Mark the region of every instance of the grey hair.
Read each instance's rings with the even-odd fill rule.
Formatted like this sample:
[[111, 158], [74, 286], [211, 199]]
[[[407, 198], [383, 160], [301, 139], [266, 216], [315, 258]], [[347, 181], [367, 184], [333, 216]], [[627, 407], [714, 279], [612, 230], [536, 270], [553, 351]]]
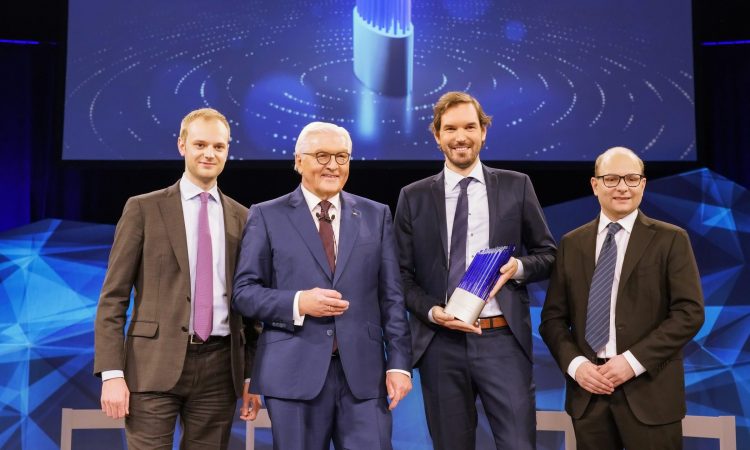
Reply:
[[332, 132], [341, 136], [344, 145], [347, 151], [350, 153], [352, 152], [352, 141], [348, 131], [344, 128], [333, 123], [321, 122], [311, 122], [302, 129], [296, 141], [295, 148], [295, 160], [294, 167], [295, 171], [299, 172], [299, 169], [297, 161], [297, 155], [300, 155], [308, 149], [311, 143], [310, 135], [319, 133]]

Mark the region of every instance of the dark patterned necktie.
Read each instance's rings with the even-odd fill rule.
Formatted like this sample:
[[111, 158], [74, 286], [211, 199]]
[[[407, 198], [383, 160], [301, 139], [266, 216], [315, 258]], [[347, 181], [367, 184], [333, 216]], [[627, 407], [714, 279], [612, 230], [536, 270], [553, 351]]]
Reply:
[[468, 229], [468, 200], [467, 189], [473, 178], [471, 177], [466, 177], [459, 182], [460, 192], [457, 202], [453, 223], [451, 238], [449, 259], [449, 267], [447, 291], [447, 299], [451, 296], [466, 271], [466, 245]]
[[585, 336], [587, 342], [595, 352], [601, 351], [609, 340], [611, 299], [617, 255], [617, 246], [614, 239], [615, 234], [623, 228], [620, 224], [613, 222], [608, 225], [608, 231], [597, 261], [590, 289], [588, 303]]
[[321, 213], [317, 215], [319, 222], [319, 235], [321, 239], [332, 274], [335, 270], [335, 253], [334, 234], [332, 226], [332, 219], [328, 213], [329, 209], [332, 205], [329, 201], [324, 200], [319, 203], [321, 209]]

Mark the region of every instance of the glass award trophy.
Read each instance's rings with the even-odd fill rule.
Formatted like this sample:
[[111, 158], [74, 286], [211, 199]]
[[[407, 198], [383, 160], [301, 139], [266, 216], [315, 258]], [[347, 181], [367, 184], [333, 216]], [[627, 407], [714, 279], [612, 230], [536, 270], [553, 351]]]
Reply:
[[485, 305], [490, 293], [500, 277], [499, 269], [508, 262], [515, 249], [515, 245], [510, 245], [481, 250], [476, 254], [448, 302], [445, 308], [445, 312], [464, 322], [471, 324], [475, 323]]

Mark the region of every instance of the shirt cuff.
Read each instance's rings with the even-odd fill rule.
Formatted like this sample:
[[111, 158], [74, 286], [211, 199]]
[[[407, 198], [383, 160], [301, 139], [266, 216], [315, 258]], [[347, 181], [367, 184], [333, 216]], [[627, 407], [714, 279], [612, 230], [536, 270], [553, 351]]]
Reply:
[[303, 326], [305, 317], [304, 315], [300, 315], [299, 310], [299, 301], [302, 291], [297, 291], [294, 298], [293, 305], [293, 321], [295, 326]]
[[573, 359], [569, 365], [567, 372], [570, 377], [575, 381], [575, 376], [576, 372], [582, 363], [589, 361], [585, 356], [578, 356]]
[[112, 379], [117, 378], [124, 378], [124, 372], [121, 370], [106, 370], [108, 371], [103, 371], [101, 372], [101, 376], [102, 382]]
[[646, 368], [639, 363], [639, 362], [629, 350], [625, 352], [624, 351], [623, 355], [631, 367], [634, 372], [636, 377], [646, 372]]
[[427, 316], [430, 322], [437, 324], [433, 317], [433, 311], [434, 305], [428, 312]]
[[251, 379], [250, 378], [246, 378], [244, 381], [246, 384], [251, 382]]
[[511, 278], [511, 279], [516, 280], [523, 280], [525, 275], [524, 273], [523, 264], [521, 260], [517, 258], [516, 259], [518, 267], [516, 272], [515, 273]]
[[408, 376], [410, 379], [411, 377], [411, 373], [407, 371], [399, 369], [389, 369], [391, 370], [387, 370], [386, 373], [394, 372], [401, 373]]

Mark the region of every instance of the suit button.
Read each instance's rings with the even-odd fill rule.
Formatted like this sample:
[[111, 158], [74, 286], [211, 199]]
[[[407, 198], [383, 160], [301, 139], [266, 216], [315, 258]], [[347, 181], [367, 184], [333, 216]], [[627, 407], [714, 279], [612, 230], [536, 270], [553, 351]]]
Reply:
[[186, 299], [187, 302], [190, 302], [191, 301], [190, 296], [187, 296]]
[[334, 334], [333, 330], [330, 329], [326, 330], [327, 337], [328, 336], [332, 336]]
[[181, 330], [184, 332], [188, 332], [188, 328], [183, 326], [182, 328], [181, 326]]

